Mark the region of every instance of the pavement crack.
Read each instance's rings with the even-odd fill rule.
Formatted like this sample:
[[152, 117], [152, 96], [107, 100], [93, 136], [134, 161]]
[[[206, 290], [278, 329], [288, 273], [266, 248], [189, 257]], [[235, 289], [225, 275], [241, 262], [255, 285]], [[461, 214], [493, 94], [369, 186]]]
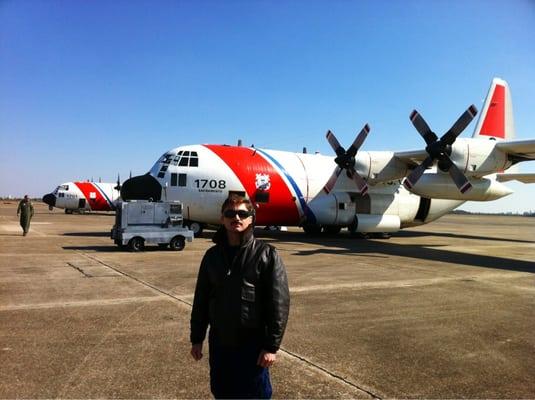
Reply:
[[279, 350], [287, 356], [298, 360], [306, 364], [310, 368], [318, 370], [332, 378], [333, 378], [353, 388], [366, 393], [375, 399], [382, 400], [380, 396], [370, 390], [358, 385], [351, 381], [336, 373], [331, 371], [320, 365], [298, 354], [281, 347]]
[[67, 262], [67, 265], [80, 272], [80, 273], [85, 276], [83, 277], [87, 277], [90, 278], [94, 276], [86, 272], [81, 268], [69, 262]]
[[94, 256], [84, 253], [78, 253], [83, 256], [104, 266], [111, 269], [116, 272], [145, 286], [159, 293], [167, 296], [173, 299], [190, 307], [192, 307], [192, 303], [177, 296], [148, 282], [142, 279], [136, 277], [124, 271], [105, 262]]

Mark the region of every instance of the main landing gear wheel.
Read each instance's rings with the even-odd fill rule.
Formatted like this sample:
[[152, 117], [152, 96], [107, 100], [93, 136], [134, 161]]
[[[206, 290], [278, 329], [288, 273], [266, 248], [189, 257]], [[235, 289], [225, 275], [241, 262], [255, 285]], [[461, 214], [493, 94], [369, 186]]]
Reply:
[[341, 226], [329, 225], [327, 226], [323, 226], [323, 233], [327, 235], [337, 235], [341, 230]]
[[321, 229], [322, 229], [320, 225], [315, 225], [311, 224], [309, 225], [303, 225], [302, 228], [306, 234], [311, 235], [317, 235], [321, 233]]
[[184, 237], [180, 236], [176, 236], [172, 238], [169, 245], [171, 250], [178, 251], [180, 251], [184, 249], [185, 245], [185, 241]]
[[186, 221], [185, 224], [189, 229], [193, 231], [194, 235], [194, 237], [197, 237], [202, 234], [204, 227], [204, 225], [198, 222], [192, 221]]
[[128, 246], [131, 252], [138, 252], [142, 250], [144, 246], [144, 242], [142, 238], [140, 237], [134, 237], [128, 242]]

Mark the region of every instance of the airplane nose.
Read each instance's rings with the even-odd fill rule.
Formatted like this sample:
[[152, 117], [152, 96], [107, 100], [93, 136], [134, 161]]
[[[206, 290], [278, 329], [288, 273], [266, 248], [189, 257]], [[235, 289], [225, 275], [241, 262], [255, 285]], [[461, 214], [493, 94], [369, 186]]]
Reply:
[[56, 203], [56, 198], [54, 194], [50, 193], [45, 195], [44, 195], [42, 199], [43, 202], [51, 207], [55, 207]]
[[131, 178], [127, 180], [122, 184], [120, 192], [122, 200], [146, 200], [159, 201], [161, 198], [162, 187], [158, 181], [151, 175], [149, 173]]

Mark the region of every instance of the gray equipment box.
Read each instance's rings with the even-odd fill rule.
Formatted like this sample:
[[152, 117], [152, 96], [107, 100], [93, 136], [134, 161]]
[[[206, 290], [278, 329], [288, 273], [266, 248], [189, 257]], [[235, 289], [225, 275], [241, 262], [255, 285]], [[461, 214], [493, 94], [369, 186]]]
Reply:
[[179, 201], [159, 202], [151, 202], [143, 200], [133, 200], [118, 203], [116, 208], [115, 223], [111, 231], [111, 237], [118, 246], [122, 247], [127, 245], [131, 251], [141, 251], [146, 244], [156, 244], [163, 248], [169, 247], [173, 250], [184, 250], [186, 239], [189, 243], [193, 240], [194, 232], [184, 227], [183, 228], [182, 205]]

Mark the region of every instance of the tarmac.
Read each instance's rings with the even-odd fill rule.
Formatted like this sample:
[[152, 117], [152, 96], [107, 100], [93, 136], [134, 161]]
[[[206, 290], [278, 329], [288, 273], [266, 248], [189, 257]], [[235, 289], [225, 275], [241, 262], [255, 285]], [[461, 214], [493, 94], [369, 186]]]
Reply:
[[[429, 225], [402, 231], [387, 239], [358, 240], [347, 235], [309, 237], [295, 228], [283, 233], [257, 230], [257, 235], [276, 246], [286, 266], [291, 290], [291, 314], [281, 350], [271, 371], [275, 398], [535, 398], [535, 217], [449, 215]], [[0, 398], [210, 398], [207, 345], [203, 359], [197, 363], [189, 356], [189, 319], [196, 276], [203, 253], [212, 245], [210, 230], [178, 252], [150, 247], [138, 254], [120, 250], [108, 236], [115, 217], [110, 214], [65, 215], [61, 210], [49, 211], [44, 204], [36, 203], [30, 233], [24, 238], [16, 217], [16, 202], [0, 203]]]

